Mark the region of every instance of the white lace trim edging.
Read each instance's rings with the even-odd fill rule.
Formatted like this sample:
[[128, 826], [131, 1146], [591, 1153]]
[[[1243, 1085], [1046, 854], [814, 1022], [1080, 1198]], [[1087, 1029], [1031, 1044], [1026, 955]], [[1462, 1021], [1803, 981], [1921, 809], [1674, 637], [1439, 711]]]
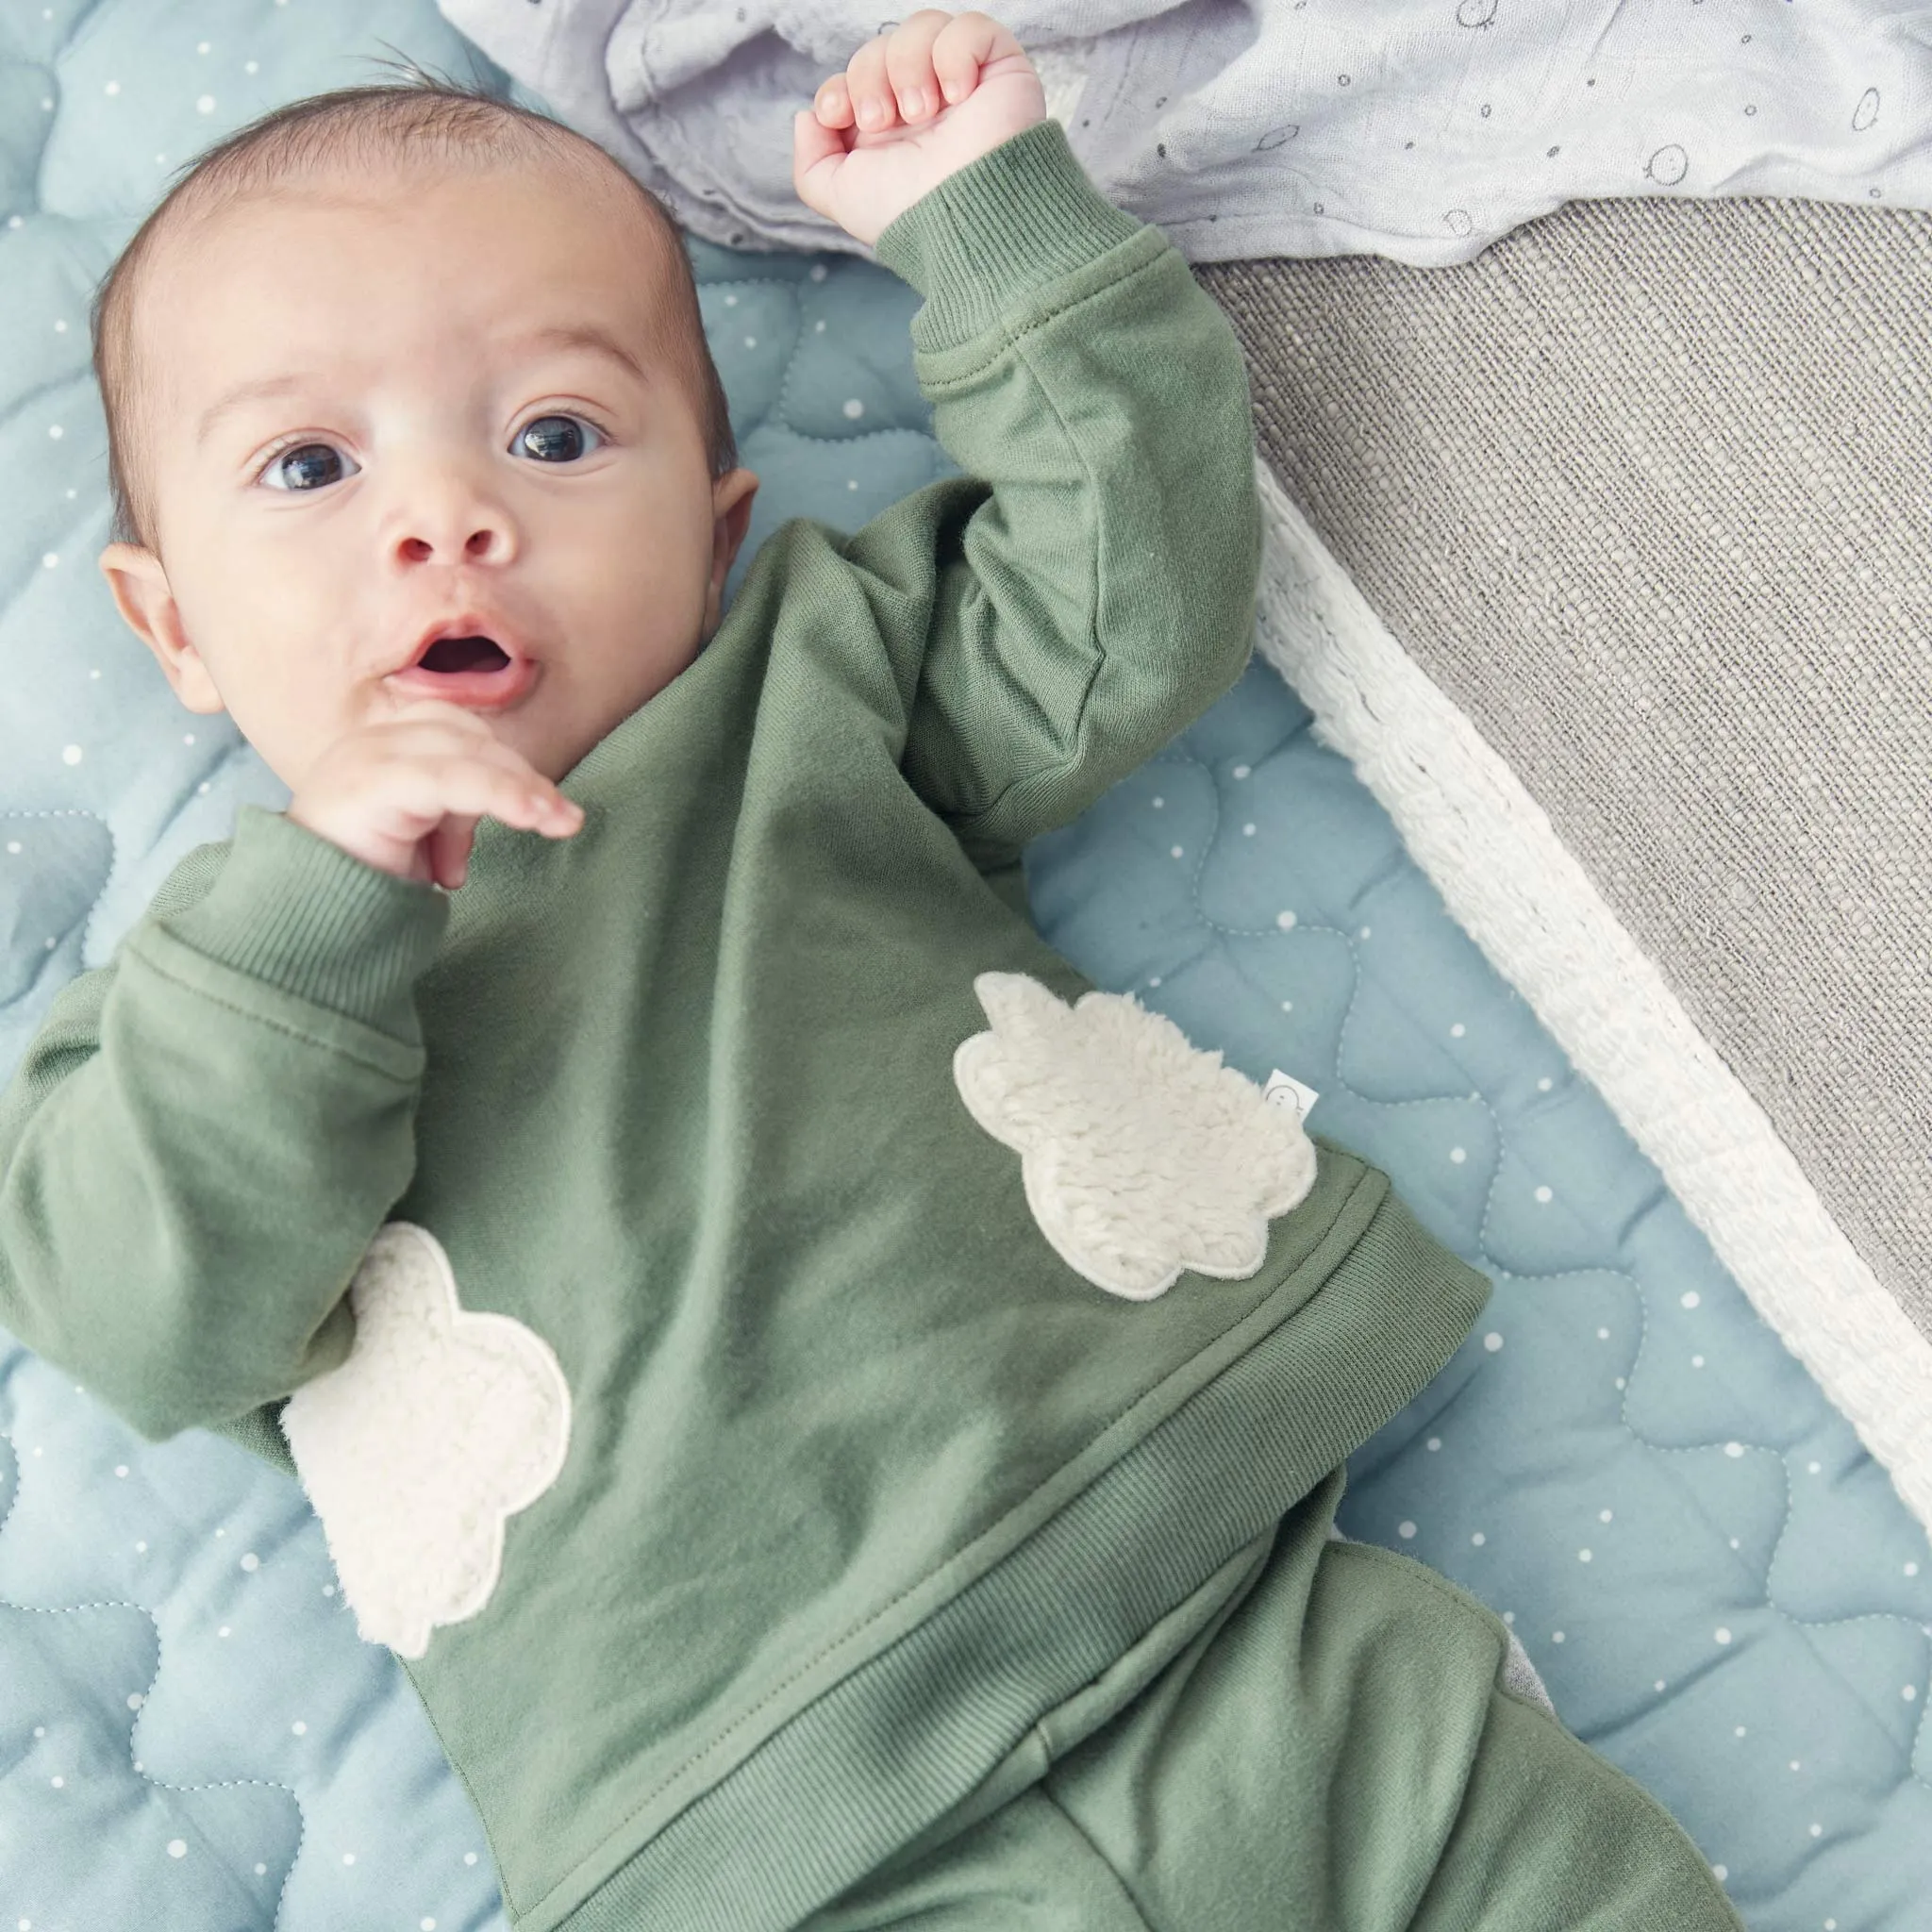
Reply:
[[1756, 1307], [1846, 1417], [1917, 1519], [1932, 1527], [1932, 1347], [1860, 1258], [1750, 1092], [1727, 1069], [1513, 774], [1461, 713], [1394, 641], [1258, 458], [1265, 541], [1257, 595], [1257, 646], [1314, 713], [1317, 739], [1348, 758], [1386, 810], [1458, 923], [1523, 997], [1646, 1155]]

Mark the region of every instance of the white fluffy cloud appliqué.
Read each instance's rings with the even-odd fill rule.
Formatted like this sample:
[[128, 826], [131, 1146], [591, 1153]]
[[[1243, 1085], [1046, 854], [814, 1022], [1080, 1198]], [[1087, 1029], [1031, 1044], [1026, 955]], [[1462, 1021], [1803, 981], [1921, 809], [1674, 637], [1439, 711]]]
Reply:
[[1125, 995], [1089, 991], [1070, 1007], [1029, 974], [984, 972], [973, 984], [992, 1028], [962, 1041], [954, 1058], [955, 1081], [969, 1111], [985, 1131], [1020, 1154], [1026, 1199], [1044, 1236], [1070, 1266], [1097, 1286], [1124, 1298], [1148, 1301], [1167, 1291], [1186, 1269], [1224, 1279], [1250, 1276], [1265, 1258], [1269, 1221], [1303, 1201], [1316, 1178], [1316, 1151], [1292, 1108], [1271, 1105], [1255, 1083], [1222, 1062], [1222, 1054], [1194, 1047], [1173, 1022]]
[[432, 1233], [409, 1222], [391, 1222], [377, 1231], [349, 1288], [357, 1332], [347, 1359], [295, 1391], [282, 1411], [281, 1424], [362, 1638], [411, 1658], [425, 1655], [432, 1626], [464, 1621], [487, 1603], [500, 1574], [507, 1519], [549, 1490], [562, 1468], [569, 1442], [572, 1396], [551, 1346], [508, 1315], [462, 1310], [448, 1256]]

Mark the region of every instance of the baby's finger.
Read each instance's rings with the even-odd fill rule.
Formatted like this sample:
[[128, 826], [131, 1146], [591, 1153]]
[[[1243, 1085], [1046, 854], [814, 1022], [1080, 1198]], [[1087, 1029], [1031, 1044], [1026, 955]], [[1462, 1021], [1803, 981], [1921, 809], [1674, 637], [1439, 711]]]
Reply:
[[952, 16], [936, 8], [925, 8], [908, 17], [885, 42], [886, 72], [900, 115], [909, 125], [940, 111], [941, 107], [931, 48]]
[[823, 128], [837, 129], [855, 125], [855, 114], [845, 74], [830, 75], [821, 85], [814, 98], [812, 112], [817, 124]]
[[444, 818], [429, 834], [427, 855], [432, 880], [445, 890], [454, 891], [462, 886], [466, 877], [468, 861], [478, 819], [469, 815], [451, 815]]
[[948, 106], [963, 100], [974, 91], [982, 67], [1003, 55], [1022, 51], [1008, 28], [981, 12], [969, 10], [950, 17], [932, 43], [931, 57], [938, 82]]
[[793, 176], [795, 192], [802, 204], [829, 220], [836, 220], [831, 204], [831, 180], [847, 155], [847, 136], [841, 130], [826, 127], [812, 110], [799, 110], [794, 117], [794, 145]]
[[858, 49], [848, 64], [845, 78], [859, 130], [867, 132], [882, 132], [896, 120], [896, 108], [886, 76], [885, 39], [878, 36]]
[[387, 770], [387, 793], [400, 809], [418, 821], [422, 837], [445, 815], [490, 816], [511, 827], [537, 830], [553, 837], [574, 833], [582, 823], [581, 808], [558, 792], [549, 780], [526, 767], [520, 771], [469, 757], [460, 756], [414, 763], [397, 763]]
[[486, 729], [474, 738], [436, 718], [398, 723], [388, 727], [381, 755], [386, 761], [436, 767], [455, 761], [496, 768], [514, 780], [554, 791], [555, 788], [520, 751], [495, 738]]

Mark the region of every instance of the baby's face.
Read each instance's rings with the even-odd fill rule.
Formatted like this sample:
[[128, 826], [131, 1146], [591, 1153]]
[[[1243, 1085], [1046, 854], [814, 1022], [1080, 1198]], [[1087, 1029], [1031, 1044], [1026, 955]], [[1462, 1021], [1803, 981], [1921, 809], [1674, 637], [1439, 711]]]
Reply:
[[[619, 184], [594, 184], [560, 164], [332, 175], [224, 209], [166, 244], [140, 292], [137, 420], [158, 553], [112, 544], [101, 559], [125, 616], [152, 647], [190, 709], [230, 712], [243, 734], [293, 792], [326, 745], [426, 694], [467, 705], [547, 777], [562, 778], [608, 730], [676, 676], [717, 625], [723, 582], [744, 533], [757, 478], [744, 469], [712, 481], [696, 407], [676, 376], [657, 319], [660, 247]], [[437, 636], [486, 638], [493, 644], [443, 642], [424, 668], [416, 663]]]

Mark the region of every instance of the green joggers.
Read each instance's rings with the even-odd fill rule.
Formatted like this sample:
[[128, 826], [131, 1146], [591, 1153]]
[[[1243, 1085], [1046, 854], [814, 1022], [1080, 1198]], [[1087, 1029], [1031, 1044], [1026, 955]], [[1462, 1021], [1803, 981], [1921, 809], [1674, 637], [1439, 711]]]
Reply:
[[998, 1808], [909, 1848], [805, 1924], [813, 1932], [1741, 1932], [1741, 1924], [1690, 1838], [1639, 1785], [1501, 1683], [1508, 1638], [1494, 1614], [1419, 1562], [1328, 1535], [1343, 1480], [1339, 1471], [1282, 1521], [1251, 1583], [1124, 1708]]

